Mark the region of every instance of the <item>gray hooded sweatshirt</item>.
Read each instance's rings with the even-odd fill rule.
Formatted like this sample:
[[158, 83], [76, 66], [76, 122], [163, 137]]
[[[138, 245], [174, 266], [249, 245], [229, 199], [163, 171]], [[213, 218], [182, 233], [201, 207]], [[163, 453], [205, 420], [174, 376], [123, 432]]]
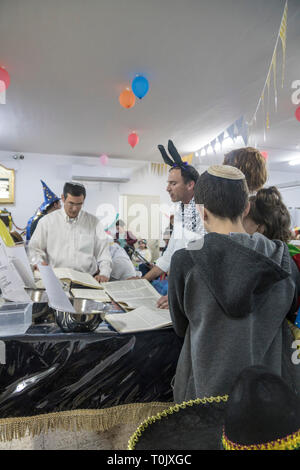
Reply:
[[205, 235], [203, 248], [198, 250], [179, 249], [172, 257], [169, 280], [169, 305], [174, 328], [178, 336], [185, 337], [177, 366], [174, 389], [174, 398], [176, 403], [191, 399], [229, 394], [236, 376], [246, 367], [253, 365], [263, 365], [284, 378], [295, 391], [300, 388], [300, 365], [292, 364], [292, 350], [293, 337], [286, 319], [288, 312], [295, 311], [299, 280], [299, 273], [286, 245], [280, 241], [272, 241], [257, 233], [252, 236], [241, 233], [235, 233], [228, 235], [210, 233]]

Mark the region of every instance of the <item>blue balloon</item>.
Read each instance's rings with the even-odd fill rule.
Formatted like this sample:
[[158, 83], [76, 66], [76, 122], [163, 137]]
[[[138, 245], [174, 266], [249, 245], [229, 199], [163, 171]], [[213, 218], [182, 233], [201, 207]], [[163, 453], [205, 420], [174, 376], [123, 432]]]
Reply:
[[148, 91], [149, 87], [149, 85], [148, 81], [145, 77], [141, 76], [136, 76], [132, 82], [132, 90], [135, 96], [139, 98], [140, 99], [144, 97]]

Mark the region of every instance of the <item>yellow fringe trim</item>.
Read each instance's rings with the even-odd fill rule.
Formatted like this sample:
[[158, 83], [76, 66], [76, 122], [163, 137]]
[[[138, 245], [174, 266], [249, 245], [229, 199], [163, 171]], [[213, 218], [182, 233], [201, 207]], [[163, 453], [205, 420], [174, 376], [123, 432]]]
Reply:
[[228, 439], [223, 432], [222, 440], [223, 446], [225, 450], [297, 450], [300, 446], [300, 429], [297, 432], [285, 437], [285, 438], [278, 439], [274, 441], [269, 442], [260, 444], [246, 445], [241, 445], [233, 442]]
[[189, 406], [197, 405], [202, 404], [213, 403], [227, 402], [229, 395], [223, 395], [225, 396], [210, 397], [198, 398], [193, 400], [185, 401], [180, 404], [174, 405], [162, 411], [157, 413], [155, 416], [151, 416], [144, 421], [131, 436], [128, 442], [128, 450], [134, 450], [137, 443], [143, 432], [149, 425], [162, 418], [172, 414], [176, 412]]
[[171, 403], [167, 402], [152, 402], [148, 403], [138, 403], [121, 405], [109, 408], [99, 409], [89, 409], [65, 411], [27, 417], [9, 418], [0, 419], [0, 441], [10, 441], [16, 438], [20, 439], [24, 438], [27, 432], [33, 437], [37, 435], [58, 429], [69, 431], [77, 431], [81, 430], [90, 431], [105, 431], [117, 425], [126, 424], [133, 424], [139, 422], [157, 412], [165, 409]]

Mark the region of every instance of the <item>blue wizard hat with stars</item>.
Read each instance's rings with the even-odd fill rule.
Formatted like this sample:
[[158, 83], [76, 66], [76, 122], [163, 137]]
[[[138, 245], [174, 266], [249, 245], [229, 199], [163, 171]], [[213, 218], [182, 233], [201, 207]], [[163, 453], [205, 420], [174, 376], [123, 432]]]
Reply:
[[40, 211], [43, 212], [53, 203], [60, 200], [60, 198], [54, 194], [46, 184], [46, 183], [41, 180], [42, 185], [44, 194], [44, 201], [39, 208]]
[[44, 196], [44, 200], [43, 202], [36, 211], [34, 215], [30, 218], [27, 224], [26, 231], [26, 239], [29, 240], [30, 238], [30, 234], [31, 226], [34, 220], [42, 215], [52, 203], [53, 203], [60, 200], [60, 198], [53, 193], [44, 181], [40, 180], [42, 184]]

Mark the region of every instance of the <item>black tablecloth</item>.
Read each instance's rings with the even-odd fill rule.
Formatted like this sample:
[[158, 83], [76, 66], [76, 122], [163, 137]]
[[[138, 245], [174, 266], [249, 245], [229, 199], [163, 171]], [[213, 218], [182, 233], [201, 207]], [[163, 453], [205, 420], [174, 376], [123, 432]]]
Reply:
[[176, 366], [182, 343], [171, 328], [131, 334], [121, 334], [110, 330], [107, 325], [92, 333], [64, 333], [53, 323], [43, 325], [34, 325], [23, 335], [0, 338], [5, 343], [6, 355], [6, 364], [0, 364], [0, 418], [26, 416], [78, 409], [100, 409], [128, 403], [162, 401], [172, 401], [171, 380], [175, 373]]

